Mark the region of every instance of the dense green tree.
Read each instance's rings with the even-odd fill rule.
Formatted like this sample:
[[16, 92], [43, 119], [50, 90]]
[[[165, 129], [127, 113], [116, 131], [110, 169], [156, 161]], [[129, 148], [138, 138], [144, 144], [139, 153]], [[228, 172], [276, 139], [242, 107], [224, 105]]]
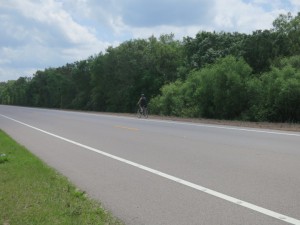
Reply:
[[188, 65], [189, 63], [190, 68], [197, 68], [195, 69], [203, 68], [206, 64], [210, 64], [214, 63], [217, 59], [222, 58], [229, 55], [233, 55], [239, 57], [243, 55], [243, 50], [242, 48], [244, 40], [247, 38], [247, 35], [238, 33], [231, 33], [219, 32], [221, 33], [213, 32], [207, 32], [203, 31], [198, 33], [197, 33], [195, 38], [188, 37], [184, 39], [184, 45], [187, 57]]
[[[217, 60], [215, 64], [209, 65], [202, 69], [193, 71], [184, 83], [180, 82], [176, 82], [163, 87], [161, 95], [154, 99], [151, 103], [156, 112], [169, 115], [181, 115], [212, 118], [227, 119], [231, 119], [238, 118], [247, 107], [246, 84], [246, 78], [253, 72], [244, 60], [239, 60], [231, 56], [229, 56], [222, 59]], [[183, 110], [188, 107], [191, 110]]]
[[13, 95], [12, 86], [15, 81], [7, 81], [9, 82], [4, 82], [0, 83], [0, 98], [1, 102], [0, 103], [3, 104], [13, 104]]
[[260, 30], [258, 31], [253, 32], [253, 34], [248, 36], [248, 38], [244, 40], [243, 46], [244, 52], [243, 56], [248, 64], [253, 68], [254, 72], [254, 73], [258, 74], [269, 70], [272, 60], [274, 60], [278, 55], [280, 51], [278, 48], [276, 40], [277, 38], [277, 34], [272, 32], [268, 30], [263, 31]]
[[7, 84], [6, 82], [0, 82], [0, 104], [6, 104], [5, 101], [5, 99], [7, 95], [6, 96], [5, 91]]
[[25, 77], [21, 77], [17, 80], [13, 80], [9, 81], [6, 83], [2, 82], [0, 85], [0, 103], [3, 104], [23, 105], [28, 105], [27, 96], [28, 85], [30, 81], [30, 78]]
[[264, 98], [260, 98], [260, 103], [259, 114], [263, 115], [264, 120], [280, 122], [293, 122], [300, 121], [300, 56], [294, 56], [290, 58], [285, 58], [280, 61], [279, 65], [272, 67], [271, 71], [264, 74], [261, 79], [262, 84], [262, 88], [261, 93], [263, 93]]
[[173, 35], [163, 35], [158, 39], [153, 36], [146, 40], [145, 39], [131, 40], [123, 43], [119, 46], [115, 48], [108, 48], [106, 54], [101, 54], [95, 58], [92, 68], [92, 81], [93, 85], [92, 96], [92, 105], [97, 108], [107, 111], [113, 111], [122, 112], [135, 111], [137, 101], [141, 93], [145, 93], [147, 97], [152, 97], [158, 94], [161, 86], [166, 83], [177, 80], [178, 76], [177, 68], [183, 62], [182, 51], [182, 46], [179, 41], [173, 41]]
[[35, 106], [44, 107], [59, 108], [61, 104], [60, 99], [61, 101], [60, 90], [59, 92], [60, 82], [60, 78], [59, 74], [57, 74], [55, 69], [51, 68], [50, 68], [43, 71], [37, 71], [29, 85], [28, 91], [29, 93], [27, 94], [29, 98], [30, 104], [30, 105]]
[[284, 56], [300, 55], [300, 11], [294, 18], [291, 13], [286, 14], [286, 15], [282, 14], [276, 19], [275, 19], [273, 23], [274, 31], [281, 37], [280, 41], [282, 42], [278, 44], [284, 45], [284, 46], [286, 53]]
[[179, 80], [178, 80], [174, 82], [163, 86], [161, 90], [162, 94], [157, 96], [151, 100], [151, 112], [157, 114], [167, 115], [178, 116], [183, 116], [185, 105], [183, 93], [183, 84], [184, 83]]
[[286, 15], [280, 15], [273, 23], [273, 29], [261, 31], [262, 30], [255, 31], [244, 39], [242, 48], [244, 52], [243, 55], [246, 61], [253, 69], [255, 74], [260, 74], [269, 70], [271, 65], [273, 61], [285, 57], [300, 54], [300, 13], [295, 18], [289, 13]]
[[93, 86], [92, 93], [92, 104], [95, 108], [99, 108], [104, 111], [114, 111], [118, 112], [131, 111], [131, 105], [132, 103], [130, 99], [134, 91], [137, 87], [135, 85], [135, 80], [141, 70], [142, 50], [144, 47], [143, 40], [139, 40], [135, 41], [129, 41], [122, 44], [116, 48], [111, 47], [107, 49], [107, 53], [103, 55], [101, 54], [96, 58], [92, 66], [92, 82]]
[[27, 105], [28, 103], [27, 92], [28, 94], [28, 84], [29, 84], [31, 79], [26, 77], [21, 77], [15, 82], [14, 83], [14, 93], [15, 97], [14, 102], [15, 105]]
[[71, 102], [70, 107], [76, 109], [91, 109], [90, 100], [90, 96], [92, 87], [91, 80], [91, 65], [93, 61], [93, 57], [91, 57], [87, 60], [85, 60], [79, 61], [74, 63], [73, 66], [71, 73], [71, 80], [75, 89], [73, 93], [75, 95]]

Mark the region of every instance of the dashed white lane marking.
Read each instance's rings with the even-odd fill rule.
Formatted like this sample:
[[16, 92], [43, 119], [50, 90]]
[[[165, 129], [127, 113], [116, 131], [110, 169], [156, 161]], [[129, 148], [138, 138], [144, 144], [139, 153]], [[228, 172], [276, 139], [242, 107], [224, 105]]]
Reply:
[[236, 204], [263, 214], [288, 223], [296, 225], [300, 225], [300, 220], [284, 215], [262, 207], [253, 204], [221, 193], [204, 187], [185, 180], [179, 178], [162, 172], [142, 165], [108, 153], [94, 148], [77, 142], [60, 136], [46, 131], [30, 125], [14, 119], [1, 114], [1, 116], [18, 123], [38, 131], [67, 142], [86, 149], [100, 154], [110, 158], [127, 164], [159, 176], [168, 179], [186, 186], [214, 196], [232, 203]]

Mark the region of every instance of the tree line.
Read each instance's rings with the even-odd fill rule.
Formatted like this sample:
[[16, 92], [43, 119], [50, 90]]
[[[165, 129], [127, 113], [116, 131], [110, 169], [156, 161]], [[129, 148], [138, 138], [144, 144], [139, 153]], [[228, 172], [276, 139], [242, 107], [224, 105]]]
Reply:
[[300, 122], [300, 13], [295, 17], [289, 13], [285, 15], [280, 15], [274, 20], [272, 29], [255, 31], [250, 34], [200, 31], [195, 37], [185, 37], [181, 40], [175, 40], [173, 34], [162, 35], [158, 38], [152, 36], [147, 39], [136, 39], [127, 41], [116, 47], [109, 47], [105, 53], [101, 52], [84, 60], [79, 61], [56, 68], [48, 68], [42, 71], [36, 71], [32, 77], [20, 77], [19, 79], [0, 83], [0, 104], [55, 108], [89, 110], [107, 112], [135, 112], [138, 98], [142, 92], [150, 99], [149, 105], [151, 113], [184, 117], [195, 117], [225, 119], [236, 119], [253, 121]]

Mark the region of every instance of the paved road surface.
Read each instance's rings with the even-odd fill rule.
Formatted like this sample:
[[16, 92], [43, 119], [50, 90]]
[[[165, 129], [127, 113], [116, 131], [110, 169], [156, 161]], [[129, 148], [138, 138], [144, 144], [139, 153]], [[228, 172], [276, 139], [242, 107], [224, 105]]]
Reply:
[[0, 128], [26, 147], [48, 164], [58, 170], [91, 196], [99, 201], [116, 216], [129, 225], [178, 225], [259, 225], [300, 224], [300, 133], [197, 124], [113, 116], [97, 114], [6, 106], [0, 106]]

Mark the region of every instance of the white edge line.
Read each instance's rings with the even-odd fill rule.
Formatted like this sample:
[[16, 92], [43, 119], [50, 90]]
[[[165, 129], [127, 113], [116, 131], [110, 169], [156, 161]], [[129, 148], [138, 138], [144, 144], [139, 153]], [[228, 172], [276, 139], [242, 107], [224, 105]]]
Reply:
[[28, 127], [46, 134], [62, 140], [75, 145], [97, 153], [135, 167], [139, 168], [143, 170], [162, 177], [200, 191], [219, 198], [227, 201], [244, 207], [274, 218], [288, 223], [296, 225], [300, 225], [300, 220], [284, 215], [250, 203], [241, 200], [221, 193], [207, 188], [193, 183], [159, 171], [142, 165], [125, 159], [108, 153], [94, 148], [71, 140], [57, 135], [38, 128], [22, 122], [6, 116], [1, 114], [0, 115], [8, 119]]
[[[174, 124], [192, 126], [201, 127], [216, 128], [221, 129], [234, 130], [250, 132], [263, 133], [279, 135], [293, 136], [297, 136], [300, 137], [300, 133], [288, 132], [289, 131], [283, 132], [282, 132], [270, 129], [265, 129], [261, 128], [261, 130], [260, 130], [253, 128], [240, 128], [228, 125], [229, 126], [224, 126], [214, 125], [194, 123], [190, 122], [174, 121], [151, 119], [146, 119], [141, 120], [141, 118], [140, 121], [150, 121], [159, 123], [163, 123]], [[132, 120], [137, 119], [134, 117], [120, 116], [116, 115], [98, 114], [81, 112], [63, 111], [63, 112], [75, 114], [79, 114], [96, 116], [109, 117], [120, 118], [124, 118]]]
[[[234, 127], [230, 126], [223, 126], [213, 125], [203, 124], [189, 123], [183, 122], [167, 121], [163, 121], [163, 122], [173, 124], [180, 124], [192, 126], [205, 127], [222, 129], [233, 130], [245, 131], [249, 132], [264, 133], [280, 135], [295, 136], [299, 136], [300, 138], [300, 134], [295, 133], [281, 132], [272, 131], [262, 130], [258, 130], [254, 128], [253, 129], [241, 128]], [[151, 120], [157, 122], [161, 122], [160, 120]]]

